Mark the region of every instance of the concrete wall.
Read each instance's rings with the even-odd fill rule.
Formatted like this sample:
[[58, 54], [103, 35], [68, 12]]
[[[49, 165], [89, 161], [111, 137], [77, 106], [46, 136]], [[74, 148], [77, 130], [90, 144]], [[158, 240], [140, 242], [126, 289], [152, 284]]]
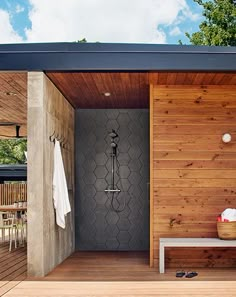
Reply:
[[[28, 74], [28, 276], [44, 276], [67, 257], [74, 251], [74, 109], [65, 98], [46, 76], [40, 72], [32, 72]], [[53, 166], [53, 154], [54, 144], [48, 140], [54, 130], [68, 140], [67, 149], [62, 149], [62, 151], [72, 211], [66, 218], [66, 226], [65, 230], [58, 227], [55, 222], [55, 212], [53, 206], [52, 188]]]

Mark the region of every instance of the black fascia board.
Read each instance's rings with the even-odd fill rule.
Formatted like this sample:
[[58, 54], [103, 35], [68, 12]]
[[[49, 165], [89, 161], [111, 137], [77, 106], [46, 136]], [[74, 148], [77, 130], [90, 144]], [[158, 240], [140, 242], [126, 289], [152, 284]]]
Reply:
[[236, 71], [236, 47], [195, 46], [189, 45], [165, 45], [143, 44], [119, 44], [89, 43], [77, 43], [64, 43], [6, 44], [0, 45], [0, 71], [209, 71], [218, 72], [216, 71], [227, 72]]
[[20, 180], [24, 181], [27, 180], [27, 165], [25, 164], [18, 165], [14, 164], [10, 165], [0, 165], [0, 180]]

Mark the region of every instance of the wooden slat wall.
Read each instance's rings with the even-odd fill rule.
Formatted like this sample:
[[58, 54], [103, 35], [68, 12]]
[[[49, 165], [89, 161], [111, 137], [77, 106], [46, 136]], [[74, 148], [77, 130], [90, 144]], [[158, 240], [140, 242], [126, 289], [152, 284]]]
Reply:
[[[225, 208], [236, 208], [236, 86], [219, 86], [155, 85], [153, 90], [154, 104], [153, 122], [154, 186], [154, 265], [158, 264], [158, 246], [160, 237], [217, 237], [216, 218]], [[211, 266], [226, 267], [236, 265], [236, 249], [181, 249], [173, 248], [167, 250], [166, 259], [167, 267], [182, 267]], [[222, 142], [221, 136], [227, 132], [232, 134], [232, 142], [227, 144]]]
[[27, 201], [27, 184], [23, 184], [17, 183], [19, 184], [0, 184], [0, 205], [11, 205], [16, 201]]
[[[21, 136], [27, 136], [27, 72], [0, 72], [0, 122], [13, 122], [18, 124], [21, 126], [20, 131]], [[16, 133], [15, 126], [0, 126], [0, 138], [5, 138], [5, 136], [11, 136], [15, 137]]]

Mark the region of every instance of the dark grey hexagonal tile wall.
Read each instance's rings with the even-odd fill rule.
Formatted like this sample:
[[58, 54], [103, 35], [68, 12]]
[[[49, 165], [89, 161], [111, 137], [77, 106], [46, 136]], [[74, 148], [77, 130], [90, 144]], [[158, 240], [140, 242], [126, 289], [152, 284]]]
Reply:
[[[81, 250], [149, 250], [149, 111], [144, 109], [104, 110], [76, 110], [76, 190], [75, 213], [76, 249]], [[111, 205], [111, 196], [108, 196], [104, 191], [111, 182], [110, 140], [108, 133], [113, 129], [117, 130], [119, 136], [118, 143], [118, 150], [119, 174], [114, 175], [117, 186], [121, 191], [117, 199], [114, 199], [114, 206], [123, 205], [125, 200], [126, 205], [124, 211], [117, 213], [112, 210]]]

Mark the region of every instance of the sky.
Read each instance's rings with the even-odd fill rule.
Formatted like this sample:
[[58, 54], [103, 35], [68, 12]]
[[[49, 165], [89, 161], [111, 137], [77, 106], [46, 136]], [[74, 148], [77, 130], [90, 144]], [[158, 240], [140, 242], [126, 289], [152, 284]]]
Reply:
[[192, 0], [0, 0], [0, 43], [23, 43], [46, 42], [72, 42], [85, 38], [89, 42], [144, 43], [177, 44], [180, 39], [184, 44], [190, 43], [185, 36], [185, 32], [192, 33], [198, 31], [198, 27], [202, 19], [202, 12], [201, 7]]

